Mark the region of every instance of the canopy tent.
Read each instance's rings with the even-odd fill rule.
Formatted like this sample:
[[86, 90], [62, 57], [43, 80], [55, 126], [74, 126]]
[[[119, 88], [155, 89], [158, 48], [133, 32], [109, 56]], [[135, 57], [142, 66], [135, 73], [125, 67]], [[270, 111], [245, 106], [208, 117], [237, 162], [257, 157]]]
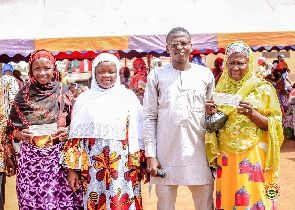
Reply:
[[149, 53], [157, 57], [161, 55], [167, 55], [165, 43], [166, 35], [173, 27], [180, 26], [185, 28], [192, 34], [193, 54], [202, 53], [204, 54], [224, 52], [224, 48], [232, 41], [242, 40], [249, 44], [254, 51], [270, 50], [295, 50], [295, 0], [206, 0], [185, 0], [181, 1], [175, 0], [151, 0], [147, 1], [141, 0], [113, 0], [109, 1], [101, 0], [60, 0], [1, 0], [0, 5], [1, 26], [0, 35], [0, 62], [27, 60], [30, 53], [38, 49], [46, 49], [52, 51], [58, 59], [91, 59], [101, 52], [106, 51], [119, 54], [120, 58], [142, 57]]

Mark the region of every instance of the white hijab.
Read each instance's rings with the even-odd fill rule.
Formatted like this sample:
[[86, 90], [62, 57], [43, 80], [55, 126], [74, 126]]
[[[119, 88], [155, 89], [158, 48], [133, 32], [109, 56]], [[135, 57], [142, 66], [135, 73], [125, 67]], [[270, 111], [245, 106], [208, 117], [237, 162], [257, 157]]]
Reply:
[[[70, 129], [69, 138], [94, 138], [116, 140], [124, 140], [126, 137], [126, 125], [128, 120], [128, 129], [129, 151], [131, 154], [143, 148], [143, 145], [139, 145], [138, 141], [141, 136], [142, 120], [142, 108], [137, 98], [133, 92], [120, 85], [119, 71], [120, 69], [118, 57], [108, 53], [103, 53], [98, 55], [93, 62], [92, 69], [92, 78], [91, 89], [79, 95], [74, 106]], [[115, 64], [117, 69], [117, 78], [113, 87], [106, 89], [100, 88], [96, 80], [95, 70], [96, 66], [103, 62], [111, 62]]]

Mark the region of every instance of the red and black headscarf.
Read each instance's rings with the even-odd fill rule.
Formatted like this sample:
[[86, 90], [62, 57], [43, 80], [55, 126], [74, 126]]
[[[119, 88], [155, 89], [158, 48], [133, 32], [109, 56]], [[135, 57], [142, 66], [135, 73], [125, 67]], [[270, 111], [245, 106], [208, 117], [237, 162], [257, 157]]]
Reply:
[[[56, 60], [53, 54], [46, 50], [39, 50], [31, 54], [29, 62], [29, 81], [18, 93], [15, 98], [9, 117], [8, 126], [8, 130], [21, 130], [29, 127], [30, 125], [35, 124], [35, 125], [53, 123], [58, 121], [60, 115], [65, 112], [68, 112], [66, 123], [68, 126], [70, 123], [70, 114], [72, 107], [73, 98], [68, 86], [63, 84], [59, 80], [59, 73], [56, 64]], [[47, 84], [40, 84], [33, 75], [32, 69], [32, 65], [36, 60], [41, 58], [46, 58], [52, 62], [54, 66], [53, 75], [52, 81]]]
[[[29, 64], [29, 68], [28, 66], [29, 72], [30, 83], [40, 87], [41, 85], [36, 80], [36, 78], [34, 78], [32, 70], [32, 64], [38, 59], [42, 58], [46, 58], [52, 62], [54, 66], [53, 77], [53, 81], [60, 81], [60, 75], [57, 68], [56, 61], [56, 60], [53, 54], [50, 52], [46, 50], [38, 50], [30, 55]], [[50, 84], [47, 84], [43, 86], [50, 86]]]

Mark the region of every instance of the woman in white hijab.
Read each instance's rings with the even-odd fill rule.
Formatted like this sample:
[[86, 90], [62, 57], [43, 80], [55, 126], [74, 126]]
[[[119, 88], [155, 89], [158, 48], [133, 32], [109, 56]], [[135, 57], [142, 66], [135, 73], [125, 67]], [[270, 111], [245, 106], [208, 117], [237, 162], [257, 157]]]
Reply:
[[[141, 141], [142, 108], [135, 94], [120, 84], [119, 73], [119, 61], [114, 55], [107, 53], [102, 53], [96, 57], [93, 63], [91, 89], [81, 94], [75, 103], [69, 135], [69, 140], [65, 146], [60, 162], [65, 166], [69, 168], [69, 175], [68, 182], [70, 187], [75, 191], [81, 182], [84, 190], [84, 209], [142, 209], [141, 187], [140, 186], [141, 176], [147, 183], [149, 178], [144, 166], [145, 165], [144, 146]], [[81, 176], [80, 181], [77, 171], [81, 171]]]

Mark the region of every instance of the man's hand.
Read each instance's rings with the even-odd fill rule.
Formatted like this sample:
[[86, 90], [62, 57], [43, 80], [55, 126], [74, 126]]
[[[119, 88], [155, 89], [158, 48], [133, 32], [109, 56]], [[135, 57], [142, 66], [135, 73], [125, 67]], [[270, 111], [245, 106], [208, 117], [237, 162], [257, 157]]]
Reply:
[[14, 176], [16, 173], [16, 168], [12, 157], [8, 157], [6, 161], [6, 172], [7, 170], [6, 175], [9, 177]]
[[150, 180], [150, 175], [147, 171], [146, 167], [141, 167], [141, 177], [144, 182], [144, 184], [148, 183]]
[[147, 172], [149, 172], [153, 177], [157, 177], [157, 171], [160, 166], [160, 165], [156, 157], [147, 157]]
[[68, 179], [67, 177], [69, 187], [75, 192], [79, 185], [79, 179], [78, 175], [76, 171], [72, 169], [67, 169], [69, 170]]

